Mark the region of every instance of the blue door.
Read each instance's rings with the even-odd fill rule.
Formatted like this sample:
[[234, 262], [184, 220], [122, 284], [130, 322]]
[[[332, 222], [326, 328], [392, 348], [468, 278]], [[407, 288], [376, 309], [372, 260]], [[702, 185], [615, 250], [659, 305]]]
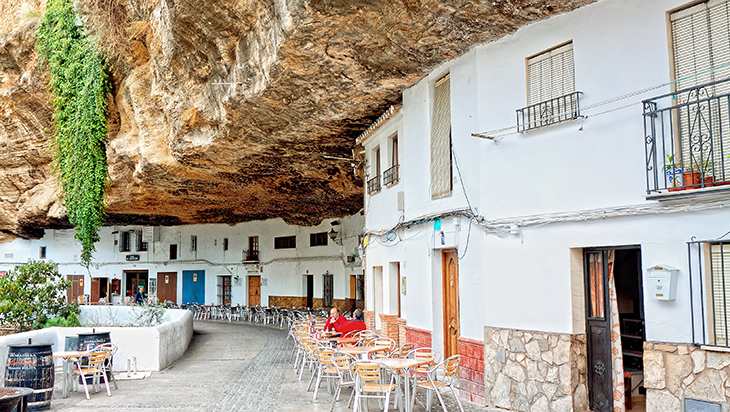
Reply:
[[182, 294], [182, 303], [192, 303], [205, 304], [205, 270], [189, 270], [182, 272], [183, 279]]

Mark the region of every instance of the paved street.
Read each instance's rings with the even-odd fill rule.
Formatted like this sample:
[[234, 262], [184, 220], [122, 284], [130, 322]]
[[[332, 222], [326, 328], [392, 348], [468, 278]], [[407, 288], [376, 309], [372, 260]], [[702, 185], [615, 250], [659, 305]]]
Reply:
[[[244, 323], [213, 321], [196, 321], [193, 339], [187, 353], [171, 366], [143, 380], [118, 381], [119, 389], [112, 388], [112, 397], [107, 397], [103, 390], [91, 396], [91, 400], [85, 400], [82, 387], [78, 392], [71, 392], [68, 399], [61, 399], [60, 379], [58, 374], [51, 410], [62, 411], [104, 410], [109, 412], [136, 410], [175, 411], [288, 411], [329, 411], [332, 398], [323, 382], [317, 401], [312, 402], [312, 392], [305, 392], [310, 374], [305, 370], [304, 380], [299, 381], [290, 359], [293, 344], [291, 340], [286, 340], [286, 331], [277, 328]], [[346, 389], [334, 411], [345, 411], [350, 389]], [[425, 411], [425, 394], [421, 393], [416, 400], [415, 411]], [[486, 411], [484, 407], [462, 401], [465, 411]], [[451, 395], [446, 393], [448, 411], [459, 411]], [[433, 411], [441, 410], [435, 395]], [[370, 406], [370, 410], [379, 410], [374, 400]]]

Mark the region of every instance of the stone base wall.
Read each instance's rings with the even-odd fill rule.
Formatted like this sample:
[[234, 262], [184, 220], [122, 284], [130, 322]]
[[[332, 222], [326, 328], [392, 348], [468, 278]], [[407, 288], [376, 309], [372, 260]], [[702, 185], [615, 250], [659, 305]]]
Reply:
[[644, 369], [644, 386], [647, 390], [646, 403], [647, 411], [663, 412], [683, 410], [684, 399], [688, 398], [720, 403], [724, 405], [722, 411], [727, 411], [730, 398], [730, 353], [702, 349], [694, 345], [645, 342], [643, 359]]
[[[298, 296], [268, 296], [268, 306], [275, 306], [283, 308], [306, 306], [307, 298]], [[350, 299], [334, 299], [333, 302], [334, 306], [338, 308], [341, 313], [345, 311], [352, 311], [354, 300]], [[314, 298], [312, 303], [314, 308], [318, 308], [322, 307], [323, 300], [320, 298]]]
[[461, 357], [459, 372], [461, 380], [461, 397], [481, 405], [485, 405], [484, 357], [484, 343], [485, 342], [461, 337], [459, 339], [459, 353]]
[[484, 377], [485, 381], [485, 401], [488, 406], [523, 412], [533, 411], [580, 412], [588, 410], [588, 395], [586, 378], [587, 360], [585, 335], [560, 334], [485, 327]]

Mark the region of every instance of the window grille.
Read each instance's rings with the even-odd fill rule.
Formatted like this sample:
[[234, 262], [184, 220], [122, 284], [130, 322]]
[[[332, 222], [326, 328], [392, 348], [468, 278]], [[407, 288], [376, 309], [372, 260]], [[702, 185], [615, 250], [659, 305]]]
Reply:
[[713, 241], [696, 241], [688, 242], [690, 298], [693, 343], [726, 347], [730, 347], [730, 316], [728, 312], [730, 308], [730, 240], [715, 240]]
[[119, 233], [121, 238], [120, 241], [120, 252], [130, 252], [131, 250], [131, 235], [132, 233], [128, 231], [123, 231]]
[[446, 197], [451, 194], [452, 186], [451, 147], [451, 127], [450, 104], [450, 76], [446, 75], [441, 79], [436, 82], [434, 89], [434, 102], [431, 128], [430, 155], [431, 198], [436, 199]]
[[143, 231], [139, 229], [136, 233], [136, 251], [147, 251], [148, 249], [148, 243], [144, 240]]
[[192, 252], [196, 252], [197, 250], [197, 236], [195, 235], [191, 235], [190, 247], [190, 251]]

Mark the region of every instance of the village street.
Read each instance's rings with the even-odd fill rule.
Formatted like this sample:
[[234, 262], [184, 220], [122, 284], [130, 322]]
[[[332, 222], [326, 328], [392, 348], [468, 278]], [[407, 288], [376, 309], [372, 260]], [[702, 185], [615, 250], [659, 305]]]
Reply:
[[[99, 393], [91, 393], [91, 400], [86, 400], [82, 388], [75, 392], [71, 391], [67, 399], [61, 399], [60, 379], [56, 379], [56, 388], [51, 405], [51, 411], [121, 411], [144, 410], [185, 412], [236, 411], [330, 411], [332, 399], [323, 383], [317, 400], [312, 402], [312, 392], [306, 392], [310, 374], [305, 371], [303, 380], [299, 382], [291, 360], [293, 342], [286, 339], [287, 330], [245, 323], [231, 323], [223, 321], [196, 321], [194, 335], [189, 348], [185, 355], [170, 366], [142, 380], [119, 380], [117, 389], [112, 388], [112, 397], [107, 397], [102, 386]], [[347, 411], [347, 398], [351, 392], [347, 388], [333, 411]], [[490, 410], [462, 399], [465, 412]], [[419, 392], [414, 411], [425, 411], [425, 392]], [[444, 391], [448, 411], [459, 411], [451, 394]], [[441, 410], [435, 395], [432, 411]], [[376, 402], [371, 400], [370, 410], [379, 410]]]

